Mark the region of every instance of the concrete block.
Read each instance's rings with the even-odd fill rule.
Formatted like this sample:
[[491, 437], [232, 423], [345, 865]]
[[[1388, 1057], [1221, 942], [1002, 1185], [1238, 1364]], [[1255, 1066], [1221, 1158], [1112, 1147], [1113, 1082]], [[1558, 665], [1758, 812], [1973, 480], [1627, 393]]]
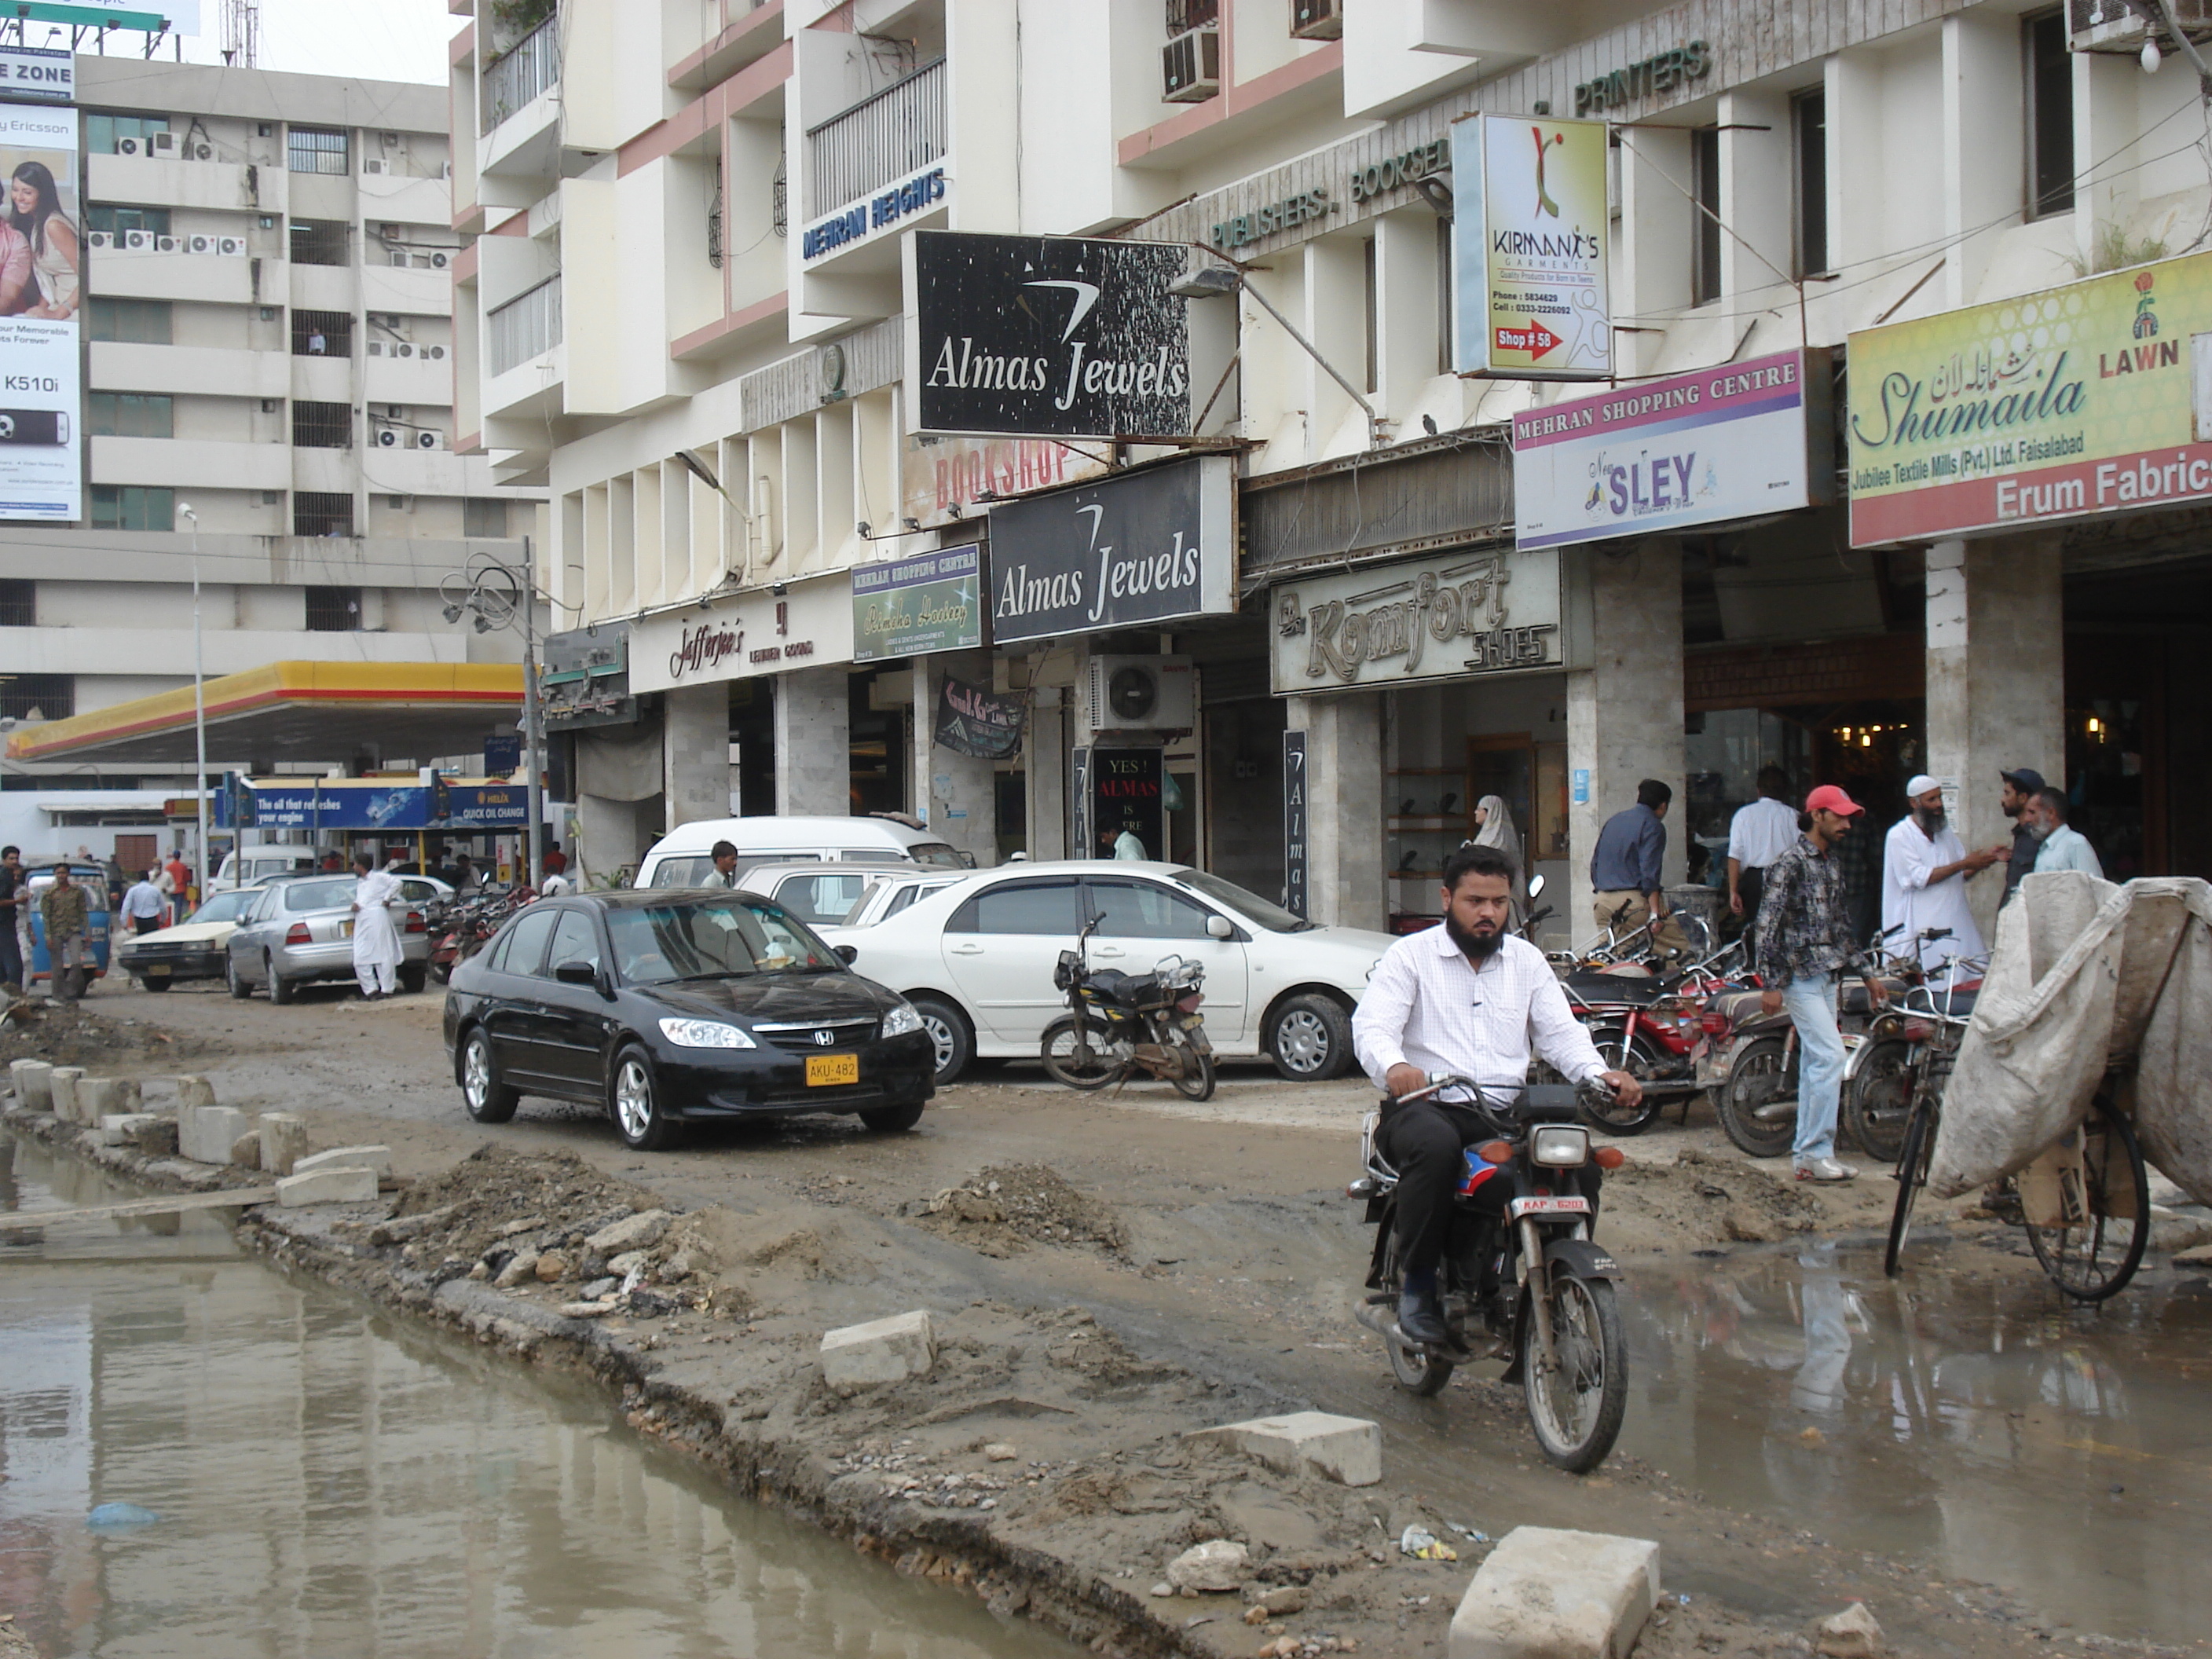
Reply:
[[174, 1160], [179, 1157], [179, 1122], [173, 1118], [149, 1114], [143, 1115], [132, 1132], [129, 1144], [137, 1152], [150, 1158]]
[[279, 1206], [295, 1206], [328, 1203], [364, 1203], [375, 1201], [379, 1196], [377, 1171], [370, 1168], [335, 1166], [282, 1178], [276, 1184]]
[[205, 1078], [194, 1075], [179, 1075], [174, 1079], [179, 1109], [216, 1105], [216, 1097], [211, 1084]]
[[1523, 1526], [1506, 1534], [1479, 1570], [1454, 1614], [1448, 1635], [1447, 1659], [1626, 1659], [1657, 1601], [1660, 1589], [1659, 1548], [1656, 1542], [1607, 1534]]
[[927, 1373], [934, 1364], [934, 1346], [930, 1318], [926, 1310], [826, 1332], [819, 1348], [825, 1381], [833, 1388], [846, 1389], [894, 1382]]
[[17, 1104], [27, 1110], [52, 1111], [51, 1075], [54, 1068], [50, 1062], [32, 1059], [15, 1059], [9, 1063], [10, 1082]]
[[79, 1118], [88, 1127], [97, 1127], [106, 1116], [138, 1114], [143, 1101], [139, 1084], [133, 1080], [87, 1077], [79, 1080], [76, 1086]]
[[262, 1113], [257, 1120], [260, 1141], [259, 1166], [263, 1170], [282, 1176], [295, 1174], [297, 1161], [307, 1154], [307, 1137], [304, 1120], [294, 1113]]
[[50, 1069], [49, 1079], [52, 1111], [64, 1123], [79, 1122], [76, 1103], [76, 1085], [85, 1075], [84, 1068], [57, 1066]]
[[137, 1147], [138, 1135], [146, 1127], [164, 1121], [155, 1115], [145, 1114], [104, 1115], [98, 1124], [101, 1146]]
[[389, 1147], [382, 1146], [362, 1146], [336, 1148], [297, 1158], [294, 1164], [293, 1174], [309, 1174], [320, 1170], [337, 1167], [367, 1168], [374, 1170], [382, 1180], [392, 1176], [392, 1159]]
[[639, 1212], [614, 1222], [590, 1236], [585, 1243], [591, 1252], [610, 1257], [634, 1250], [650, 1249], [665, 1233], [674, 1219], [667, 1212], [656, 1209]]
[[1349, 1486], [1376, 1485], [1381, 1479], [1382, 1434], [1377, 1422], [1309, 1411], [1229, 1425], [1200, 1432], [1196, 1437], [1224, 1440], [1280, 1473], [1294, 1474], [1303, 1465]]
[[228, 1160], [232, 1164], [251, 1170], [258, 1170], [260, 1166], [260, 1135], [258, 1127], [243, 1132], [231, 1145]]
[[179, 1150], [183, 1158], [204, 1164], [226, 1165], [230, 1163], [232, 1145], [251, 1127], [251, 1120], [240, 1109], [218, 1106], [204, 1105], [183, 1109], [179, 1115]]

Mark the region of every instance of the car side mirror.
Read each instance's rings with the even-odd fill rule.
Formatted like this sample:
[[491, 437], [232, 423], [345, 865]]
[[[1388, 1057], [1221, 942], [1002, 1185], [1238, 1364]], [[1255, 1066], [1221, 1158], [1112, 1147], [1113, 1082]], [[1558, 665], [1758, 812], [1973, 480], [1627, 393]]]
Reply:
[[1227, 940], [1234, 938], [1236, 931], [1232, 923], [1226, 918], [1217, 914], [1208, 915], [1206, 926], [1206, 931], [1208, 937], [1218, 940]]
[[1532, 902], [1540, 896], [1546, 889], [1546, 878], [1540, 873], [1530, 879], [1528, 885], [1528, 897]]
[[848, 944], [841, 944], [834, 947], [836, 954], [842, 962], [849, 966], [856, 961], [859, 953], [857, 946]]
[[558, 964], [553, 972], [556, 981], [562, 983], [598, 988], [600, 982], [599, 971], [596, 964], [586, 961], [571, 960]]

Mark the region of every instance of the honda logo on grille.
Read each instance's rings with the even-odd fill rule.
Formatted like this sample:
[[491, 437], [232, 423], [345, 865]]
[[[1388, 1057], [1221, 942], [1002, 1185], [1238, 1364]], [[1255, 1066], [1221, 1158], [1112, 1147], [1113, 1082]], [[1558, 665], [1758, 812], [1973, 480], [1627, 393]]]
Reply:
[[812, 1034], [814, 1042], [818, 1046], [830, 1046], [835, 1041], [834, 1032], [827, 1030], [817, 1030]]

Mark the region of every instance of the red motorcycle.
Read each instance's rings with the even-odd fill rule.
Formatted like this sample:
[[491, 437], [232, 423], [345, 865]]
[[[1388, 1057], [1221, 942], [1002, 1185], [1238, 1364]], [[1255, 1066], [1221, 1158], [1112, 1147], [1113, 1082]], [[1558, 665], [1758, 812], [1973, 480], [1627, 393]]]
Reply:
[[1680, 1102], [1686, 1118], [1690, 1099], [1707, 1087], [1703, 1064], [1715, 1040], [1730, 1029], [1731, 1021], [1715, 1016], [1710, 1004], [1753, 981], [1740, 969], [1740, 945], [1674, 975], [1641, 975], [1619, 969], [1569, 972], [1562, 981], [1571, 1006], [1589, 1028], [1592, 1041], [1608, 1069], [1626, 1070], [1643, 1085], [1643, 1099], [1630, 1109], [1593, 1097], [1583, 1101], [1583, 1113], [1593, 1126], [1618, 1137], [1638, 1133], [1657, 1121], [1668, 1102]]

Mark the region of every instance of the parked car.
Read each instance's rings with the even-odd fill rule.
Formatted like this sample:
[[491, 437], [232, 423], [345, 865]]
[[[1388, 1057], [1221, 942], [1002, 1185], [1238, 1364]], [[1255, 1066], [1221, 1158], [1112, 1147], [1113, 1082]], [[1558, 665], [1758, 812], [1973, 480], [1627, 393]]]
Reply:
[[[71, 860], [66, 861], [73, 880], [88, 890], [88, 939], [94, 962], [91, 980], [105, 977], [109, 969], [112, 900], [105, 866]], [[53, 883], [54, 862], [27, 869], [33, 933], [32, 960], [27, 966], [26, 990], [33, 981], [52, 979], [52, 964], [38, 902]]]
[[[769, 862], [740, 867], [738, 884], [744, 890], [775, 899], [787, 910], [811, 927], [840, 925], [875, 885], [921, 867], [906, 861]], [[945, 872], [944, 879], [956, 879], [959, 877]]]
[[915, 1005], [933, 1039], [940, 1085], [957, 1077], [974, 1057], [1031, 1057], [1066, 998], [1054, 988], [1054, 966], [1090, 916], [1103, 918], [1088, 946], [1092, 965], [1142, 973], [1170, 954], [1203, 966], [1206, 1030], [1218, 1055], [1266, 1055], [1285, 1079], [1320, 1080], [1340, 1076], [1352, 1063], [1350, 1019], [1370, 970], [1393, 941], [1386, 933], [1315, 925], [1211, 873], [1160, 861], [1009, 863], [922, 895], [871, 927], [823, 928], [825, 939], [854, 949], [861, 972], [897, 990]]
[[865, 892], [840, 921], [822, 925], [865, 928], [900, 913], [924, 896], [970, 878], [969, 872], [926, 867], [920, 870], [900, 870], [872, 874]]
[[[226, 943], [226, 979], [232, 996], [246, 1000], [257, 987], [265, 987], [273, 1004], [289, 1004], [300, 985], [311, 981], [353, 979], [352, 937], [356, 877], [311, 873], [279, 877], [267, 880]], [[396, 976], [402, 991], [420, 994], [427, 982], [429, 942], [422, 908], [433, 890], [444, 885], [426, 877], [404, 878], [403, 891], [419, 886], [422, 895], [407, 892], [410, 908], [393, 914], [402, 943], [402, 962]]]
[[657, 1151], [675, 1144], [684, 1123], [816, 1113], [855, 1114], [873, 1131], [904, 1131], [918, 1121], [933, 1091], [933, 1046], [915, 1011], [894, 993], [850, 971], [843, 957], [776, 902], [751, 893], [628, 890], [541, 900], [521, 909], [484, 950], [454, 968], [444, 1008], [444, 1038], [470, 1117], [481, 1123], [507, 1121], [524, 1094], [587, 1102], [605, 1108], [628, 1146]]
[[143, 988], [151, 992], [165, 991], [177, 981], [225, 977], [228, 941], [244, 914], [252, 908], [259, 895], [255, 888], [242, 888], [215, 894], [179, 924], [143, 934], [118, 936], [112, 951], [116, 968], [131, 975]]
[[255, 886], [271, 876], [314, 872], [324, 854], [322, 850], [313, 847], [271, 844], [248, 847], [226, 854], [216, 872], [208, 878], [206, 896]]
[[882, 817], [756, 817], [696, 821], [678, 826], [650, 848], [641, 862], [634, 884], [636, 888], [696, 886], [712, 869], [712, 848], [719, 842], [730, 842], [742, 859], [780, 861], [861, 860], [913, 861], [952, 868], [971, 868], [973, 860], [931, 833]]

